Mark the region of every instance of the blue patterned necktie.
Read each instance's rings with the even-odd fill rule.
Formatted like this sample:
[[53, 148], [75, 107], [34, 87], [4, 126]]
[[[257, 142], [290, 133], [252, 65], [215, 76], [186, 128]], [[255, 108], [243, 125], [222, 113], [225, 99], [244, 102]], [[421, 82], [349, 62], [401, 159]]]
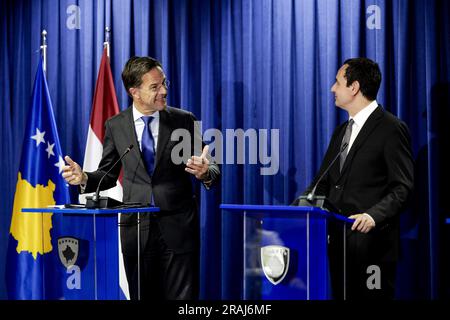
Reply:
[[143, 116], [142, 119], [145, 125], [143, 131], [141, 144], [142, 148], [142, 152], [145, 162], [148, 174], [152, 176], [154, 168], [155, 160], [155, 156], [154, 139], [151, 130], [150, 124], [155, 117], [149, 116]]

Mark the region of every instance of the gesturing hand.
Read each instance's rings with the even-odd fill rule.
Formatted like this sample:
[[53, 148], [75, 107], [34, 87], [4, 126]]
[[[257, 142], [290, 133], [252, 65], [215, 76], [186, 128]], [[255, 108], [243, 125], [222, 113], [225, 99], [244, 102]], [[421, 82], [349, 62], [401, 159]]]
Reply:
[[185, 170], [186, 171], [191, 174], [193, 174], [196, 178], [200, 180], [204, 180], [208, 179], [208, 175], [209, 161], [207, 158], [209, 147], [207, 144], [203, 149], [202, 153], [200, 157], [196, 156], [192, 156], [187, 162]]
[[86, 176], [79, 165], [75, 162], [68, 156], [65, 156], [65, 160], [68, 165], [64, 166], [62, 176], [65, 180], [67, 182], [72, 185], [86, 184], [87, 180]]

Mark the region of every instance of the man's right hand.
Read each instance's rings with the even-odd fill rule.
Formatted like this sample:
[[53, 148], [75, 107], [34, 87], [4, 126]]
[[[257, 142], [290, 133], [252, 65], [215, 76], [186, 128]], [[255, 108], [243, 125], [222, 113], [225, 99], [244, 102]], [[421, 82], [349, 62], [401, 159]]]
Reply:
[[87, 177], [86, 173], [82, 171], [81, 167], [68, 156], [65, 156], [65, 160], [68, 165], [64, 166], [62, 176], [69, 184], [74, 185], [86, 184], [87, 182]]

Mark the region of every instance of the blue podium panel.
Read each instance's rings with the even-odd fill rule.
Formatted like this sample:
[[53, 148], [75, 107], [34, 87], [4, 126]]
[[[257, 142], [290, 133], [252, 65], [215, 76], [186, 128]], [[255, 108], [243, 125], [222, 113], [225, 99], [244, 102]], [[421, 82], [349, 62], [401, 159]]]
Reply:
[[231, 205], [222, 204], [221, 208], [228, 213], [240, 214], [243, 218], [243, 241], [242, 248], [233, 248], [234, 253], [243, 255], [242, 268], [243, 272], [242, 277], [236, 277], [237, 281], [243, 281], [241, 298], [252, 300], [318, 300], [331, 299], [331, 290], [327, 250], [327, 225], [330, 218], [344, 226], [345, 222], [354, 221], [318, 208], [310, 207], [276, 206]]
[[54, 278], [44, 282], [46, 285], [59, 287], [57, 291], [61, 292], [60, 298], [68, 300], [116, 300], [124, 298], [119, 281], [119, 261], [120, 247], [118, 231], [119, 213], [126, 214], [136, 214], [160, 211], [155, 207], [148, 207], [144, 208], [116, 209], [69, 209], [47, 208], [24, 208], [21, 212], [31, 212], [42, 215], [57, 214], [52, 221], [51, 241], [53, 249], [46, 257], [51, 264], [44, 264], [55, 270]]

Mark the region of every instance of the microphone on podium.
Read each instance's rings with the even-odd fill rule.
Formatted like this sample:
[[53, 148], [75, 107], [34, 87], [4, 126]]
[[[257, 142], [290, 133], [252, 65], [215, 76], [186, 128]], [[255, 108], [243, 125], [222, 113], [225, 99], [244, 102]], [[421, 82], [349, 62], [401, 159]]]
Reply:
[[133, 144], [131, 144], [124, 152], [120, 157], [107, 171], [101, 178], [97, 186], [96, 193], [92, 196], [86, 197], [86, 208], [110, 208], [118, 206], [124, 204], [119, 201], [109, 197], [102, 197], [99, 195], [100, 191], [100, 187], [103, 180], [109, 173], [133, 148]]
[[295, 200], [291, 205], [304, 206], [308, 206], [317, 207], [338, 213], [341, 211], [333, 205], [325, 196], [316, 196], [315, 193], [318, 186], [323, 179], [340, 156], [348, 147], [348, 143], [346, 141], [342, 146], [339, 152], [324, 171], [315, 184], [311, 191], [306, 195], [302, 195]]

